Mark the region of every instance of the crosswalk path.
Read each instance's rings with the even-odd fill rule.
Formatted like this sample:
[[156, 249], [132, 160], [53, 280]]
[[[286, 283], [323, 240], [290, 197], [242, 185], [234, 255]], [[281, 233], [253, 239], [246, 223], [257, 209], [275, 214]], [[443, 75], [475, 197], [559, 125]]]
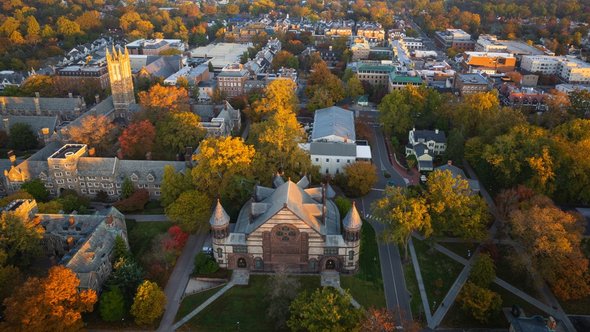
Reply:
[[365, 219], [370, 220], [379, 221], [377, 222], [381, 222], [385, 221], [381, 218], [367, 213], [366, 215], [365, 213]]

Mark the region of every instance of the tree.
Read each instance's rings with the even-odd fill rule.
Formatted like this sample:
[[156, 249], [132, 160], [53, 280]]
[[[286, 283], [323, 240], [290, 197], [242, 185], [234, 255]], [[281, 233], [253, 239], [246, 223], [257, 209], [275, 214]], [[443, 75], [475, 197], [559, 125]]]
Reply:
[[260, 121], [262, 118], [267, 117], [277, 112], [291, 112], [295, 114], [298, 102], [297, 96], [294, 92], [296, 89], [296, 83], [289, 79], [275, 79], [264, 89], [264, 97], [254, 103], [252, 107], [253, 111], [251, 115], [253, 121]]
[[218, 263], [208, 254], [201, 252], [195, 256], [194, 269], [194, 273], [198, 275], [205, 275], [214, 273], [218, 271], [219, 267]]
[[113, 261], [116, 262], [121, 258], [126, 259], [130, 258], [130, 252], [128, 246], [126, 242], [121, 236], [117, 235], [115, 239], [112, 256], [113, 254]]
[[201, 127], [199, 117], [195, 114], [191, 112], [179, 112], [169, 114], [157, 123], [157, 140], [158, 144], [164, 151], [181, 152], [187, 147], [197, 147], [205, 135], [205, 130]]
[[118, 288], [114, 287], [114, 288], [104, 292], [100, 297], [99, 305], [100, 315], [103, 320], [110, 322], [120, 321], [126, 316], [125, 300], [122, 293]]
[[485, 229], [488, 219], [487, 206], [481, 197], [472, 193], [468, 181], [459, 177], [454, 177], [450, 171], [446, 170], [444, 171], [436, 170], [428, 175], [427, 187], [424, 196], [428, 204], [429, 209], [429, 213], [432, 219], [432, 228], [435, 235], [451, 234], [457, 236], [468, 239], [482, 239], [485, 235]]
[[171, 86], [164, 86], [157, 84], [150, 88], [147, 92], [143, 91], [139, 93], [139, 103], [145, 111], [148, 118], [152, 123], [156, 123], [170, 113], [181, 112], [190, 112], [189, 98], [187, 89]]
[[479, 287], [488, 287], [493, 281], [496, 276], [495, 267], [494, 262], [490, 255], [486, 253], [481, 253], [476, 259], [473, 265], [470, 273], [469, 280]]
[[21, 189], [27, 192], [33, 196], [36, 201], [40, 202], [46, 202], [49, 198], [49, 193], [44, 184], [40, 179], [34, 179], [26, 182], [21, 185]]
[[31, 277], [20, 287], [16, 289], [13, 295], [3, 302], [6, 307], [4, 320], [0, 327], [7, 330], [16, 331], [76, 331], [83, 327], [81, 312], [91, 312], [98, 297], [94, 290], [77, 290], [80, 282], [75, 273], [67, 268], [60, 265], [51, 268], [47, 277], [43, 278]]
[[312, 66], [311, 74], [308, 80], [308, 85], [306, 89], [306, 94], [310, 99], [308, 107], [313, 110], [326, 107], [331, 106], [344, 98], [344, 88], [341, 80], [335, 75], [331, 73], [325, 62], [322, 61]]
[[208, 225], [208, 220], [210, 216], [212, 201], [207, 195], [195, 190], [184, 191], [172, 204], [166, 207], [166, 214], [172, 221], [176, 223], [186, 232], [194, 233]]
[[278, 53], [275, 56], [272, 61], [272, 69], [276, 71], [281, 68], [283, 67], [288, 68], [298, 69], [299, 67], [299, 63], [298, 58], [288, 51], [283, 50]]
[[44, 97], [54, 97], [59, 96], [55, 86], [55, 83], [52, 77], [47, 75], [32, 75], [27, 78], [20, 88], [23, 94], [29, 96], [33, 96], [37, 93]]
[[469, 313], [477, 320], [483, 323], [487, 322], [491, 314], [501, 309], [502, 303], [502, 299], [500, 295], [490, 290], [478, 286], [468, 281], [464, 286], [458, 298], [459, 303], [461, 303], [462, 309]]
[[361, 310], [353, 308], [350, 301], [351, 297], [348, 293], [342, 294], [331, 288], [327, 287], [323, 287], [310, 294], [306, 291], [300, 293], [290, 305], [290, 317], [286, 325], [293, 331], [307, 331], [311, 332], [328, 331], [338, 332], [341, 331], [357, 331], [362, 315]]
[[218, 138], [208, 138], [202, 141], [200, 147], [200, 151], [195, 157], [196, 166], [192, 170], [192, 175], [193, 181], [198, 190], [207, 194], [211, 197], [219, 196], [222, 191], [235, 175], [246, 175], [250, 170], [250, 165], [255, 154], [255, 150], [252, 146], [245, 144], [241, 138], [227, 137], [220, 137]]
[[148, 153], [153, 151], [153, 147], [156, 134], [156, 130], [150, 121], [146, 120], [131, 123], [121, 134], [118, 139], [121, 147], [121, 151], [124, 156], [130, 159], [144, 159]]
[[418, 325], [411, 321], [401, 321], [396, 317], [400, 317], [395, 312], [384, 308], [379, 309], [371, 308], [365, 313], [365, 316], [361, 323], [361, 332], [394, 332], [401, 326], [404, 331], [417, 332], [420, 330]]
[[27, 17], [26, 22], [26, 32], [27, 30], [26, 36], [27, 42], [32, 43], [36, 43], [40, 41], [40, 34], [41, 30], [40, 26], [38, 22], [33, 15]]
[[104, 115], [87, 115], [81, 118], [79, 123], [69, 127], [68, 130], [67, 135], [70, 141], [76, 143], [87, 144], [90, 148], [95, 148], [98, 155], [107, 154], [113, 145], [115, 125]]
[[383, 125], [385, 131], [394, 135], [400, 139], [404, 139], [413, 125], [413, 121], [411, 115], [411, 106], [405, 103], [405, 99], [401, 90], [395, 90], [384, 97], [378, 107], [379, 112], [378, 116], [380, 121]]
[[363, 86], [361, 82], [356, 75], [355, 75], [348, 80], [346, 84], [346, 96], [350, 98], [355, 99], [365, 93]]
[[408, 256], [408, 246], [411, 236], [414, 231], [422, 231], [427, 238], [432, 232], [431, 218], [428, 211], [428, 207], [424, 198], [419, 197], [408, 189], [388, 186], [385, 190], [385, 197], [373, 203], [372, 209], [374, 214], [382, 220], [385, 225], [383, 236], [385, 241], [399, 244], [404, 247], [404, 256], [406, 260]]
[[96, 30], [100, 29], [102, 25], [99, 12], [95, 10], [90, 10], [82, 13], [75, 21], [79, 26], [81, 30], [85, 31]]
[[80, 26], [75, 22], [68, 19], [62, 16], [60, 16], [57, 21], [57, 32], [65, 38], [74, 37], [80, 34], [81, 34]]
[[135, 188], [132, 181], [128, 178], [126, 177], [123, 182], [122, 185], [122, 196], [120, 196], [124, 199], [129, 198], [135, 192]]
[[149, 191], [146, 189], [139, 189], [134, 191], [132, 195], [128, 197], [113, 204], [117, 209], [124, 213], [131, 212], [142, 211], [149, 200]]
[[267, 317], [274, 322], [275, 329], [280, 330], [286, 329], [286, 322], [289, 315], [289, 304], [295, 299], [299, 292], [300, 286], [300, 282], [295, 278], [289, 275], [285, 268], [279, 267], [275, 273], [271, 277], [270, 276], [265, 299], [269, 304], [267, 311]]
[[30, 125], [23, 123], [16, 123], [10, 126], [9, 137], [9, 142], [8, 146], [13, 149], [20, 150], [22, 151], [36, 148], [39, 144], [37, 136], [33, 131]]
[[190, 171], [180, 172], [176, 172], [174, 168], [167, 164], [164, 168], [164, 172], [161, 187], [161, 205], [166, 207], [173, 203], [184, 192], [189, 190], [193, 188], [193, 184], [192, 175]]
[[0, 216], [0, 248], [6, 255], [6, 260], [9, 265], [25, 266], [31, 262], [33, 258], [40, 254], [41, 250], [41, 241], [44, 231], [42, 227], [19, 216], [13, 213], [2, 213]]
[[356, 163], [349, 164], [344, 167], [344, 173], [346, 180], [346, 188], [349, 193], [354, 196], [362, 196], [366, 195], [377, 182], [377, 171], [376, 166], [368, 162], [354, 162]]
[[163, 314], [166, 303], [166, 296], [164, 293], [156, 283], [146, 280], [138, 287], [131, 310], [131, 314], [135, 317], [135, 322], [139, 325], [144, 325], [151, 324], [159, 317]]
[[113, 271], [107, 280], [106, 284], [109, 289], [117, 288], [121, 291], [125, 298], [130, 301], [134, 296], [138, 286], [140, 285], [143, 279], [144, 271], [132, 257], [122, 257], [117, 260], [113, 266]]

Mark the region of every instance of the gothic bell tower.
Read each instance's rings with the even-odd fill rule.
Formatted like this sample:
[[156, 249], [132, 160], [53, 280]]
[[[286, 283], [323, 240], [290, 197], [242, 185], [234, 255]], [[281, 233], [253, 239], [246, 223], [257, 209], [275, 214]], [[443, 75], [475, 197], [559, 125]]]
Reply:
[[128, 112], [130, 104], [135, 103], [135, 99], [133, 85], [133, 79], [131, 69], [129, 54], [127, 48], [122, 53], [120, 47], [117, 51], [113, 46], [112, 55], [107, 49], [106, 53], [107, 67], [109, 75], [111, 89], [114, 107], [117, 114], [119, 116]]

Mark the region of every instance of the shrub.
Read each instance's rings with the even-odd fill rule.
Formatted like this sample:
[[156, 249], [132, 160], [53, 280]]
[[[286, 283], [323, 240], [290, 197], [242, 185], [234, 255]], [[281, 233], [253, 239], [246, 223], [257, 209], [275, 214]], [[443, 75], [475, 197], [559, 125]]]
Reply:
[[125, 316], [126, 312], [125, 307], [125, 300], [123, 295], [119, 288], [114, 287], [114, 288], [110, 290], [105, 292], [101, 295], [99, 305], [100, 315], [103, 320], [111, 322], [117, 321], [121, 321]]
[[211, 274], [217, 272], [219, 266], [215, 260], [210, 256], [204, 253], [200, 253], [195, 257], [195, 261], [194, 274]]
[[145, 189], [140, 189], [135, 191], [132, 195], [127, 198], [117, 202], [113, 204], [118, 210], [124, 213], [129, 212], [139, 211], [143, 209], [146, 204], [149, 200], [149, 192]]
[[352, 205], [349, 199], [346, 198], [341, 196], [338, 196], [334, 201], [338, 209], [341, 218], [344, 218], [350, 209], [351, 209]]

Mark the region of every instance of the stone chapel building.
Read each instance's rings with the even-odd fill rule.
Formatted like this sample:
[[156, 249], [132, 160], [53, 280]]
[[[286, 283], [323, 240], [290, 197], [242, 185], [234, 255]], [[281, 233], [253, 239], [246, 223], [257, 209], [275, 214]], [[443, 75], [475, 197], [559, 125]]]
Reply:
[[354, 204], [348, 213], [342, 220], [338, 210], [332, 199], [336, 194], [328, 184], [318, 188], [308, 188], [309, 180], [304, 176], [297, 184], [289, 180], [285, 182], [281, 177], [277, 176], [274, 181], [274, 189], [256, 185], [254, 195], [242, 208], [235, 224], [230, 224], [230, 218], [218, 200], [210, 220], [213, 237], [214, 256], [221, 267], [232, 269], [246, 269], [252, 271], [274, 271], [279, 267], [284, 267], [291, 272], [303, 272], [316, 273], [326, 270], [334, 270], [344, 273], [354, 273], [358, 269], [362, 220]]

